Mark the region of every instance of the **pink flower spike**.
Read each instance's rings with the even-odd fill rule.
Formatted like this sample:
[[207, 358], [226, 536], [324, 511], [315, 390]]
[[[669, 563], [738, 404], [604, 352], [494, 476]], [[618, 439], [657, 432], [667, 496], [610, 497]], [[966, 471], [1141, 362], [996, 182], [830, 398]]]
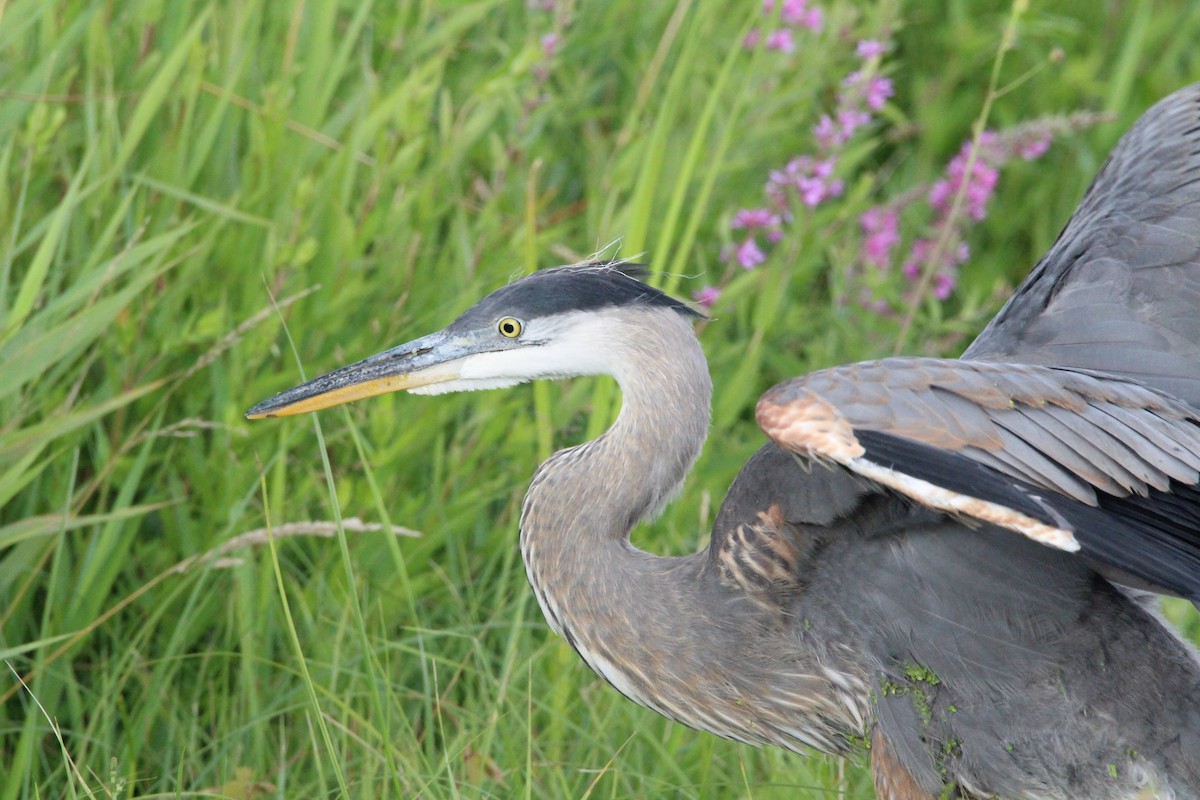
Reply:
[[860, 127], [867, 124], [870, 120], [870, 116], [867, 112], [855, 109], [843, 109], [838, 112], [838, 123], [841, 128], [842, 141], [849, 139], [852, 134]]
[[950, 181], [944, 179], [940, 179], [933, 184], [928, 193], [927, 199], [930, 206], [941, 213], [945, 213], [948, 209], [952, 193], [952, 189]]
[[549, 33], [541, 37], [540, 42], [544, 58], [548, 59], [553, 57], [556, 53], [561, 40], [557, 33]]
[[769, 34], [766, 40], [766, 49], [771, 50], [776, 50], [784, 53], [789, 54], [795, 51], [795, 45], [793, 35], [791, 30], [787, 28], [782, 28]]
[[967, 187], [966, 196], [968, 215], [976, 221], [981, 221], [987, 216], [986, 208], [998, 181], [999, 174], [997, 169], [980, 161], [976, 161], [971, 178]]
[[718, 287], [706, 286], [692, 293], [693, 299], [700, 305], [705, 308], [711, 308], [720, 296], [721, 291]]
[[762, 7], [762, 11], [763, 15], [770, 15], [773, 11], [775, 7], [775, 0], [763, 0]]
[[822, 115], [813, 130], [813, 134], [819, 146], [824, 150], [830, 150], [843, 143], [842, 135], [841, 131], [829, 115]]
[[827, 182], [821, 177], [802, 177], [796, 180], [796, 187], [801, 197], [802, 202], [811, 207], [815, 207], [829, 198], [838, 196], [842, 193], [844, 186], [843, 180], [836, 180]]
[[881, 269], [887, 267], [890, 262], [891, 252], [895, 242], [889, 237], [883, 234], [871, 234], [864, 239], [862, 247], [862, 260], [871, 266]]
[[736, 229], [744, 228], [750, 230], [780, 225], [780, 219], [778, 215], [766, 208], [741, 209], [735, 214], [730, 227]]
[[758, 46], [761, 40], [761, 32], [757, 29], [752, 29], [746, 36], [743, 41], [743, 48], [749, 50], [753, 49]]
[[808, 9], [803, 20], [798, 23], [801, 27], [806, 28], [814, 32], [820, 32], [823, 28], [823, 11], [818, 7], [813, 7]]
[[808, 11], [808, 4], [807, 0], [784, 0], [781, 10], [781, 17], [784, 23], [790, 25], [803, 25], [807, 17]]
[[826, 197], [826, 187], [824, 182], [817, 178], [804, 177], [797, 180], [796, 187], [800, 194], [802, 202], [811, 207], [817, 206]]
[[897, 231], [899, 216], [897, 210], [881, 207], [871, 207], [860, 216], [860, 225], [865, 233], [876, 233], [884, 231]]
[[751, 269], [765, 261], [765, 255], [762, 251], [753, 237], [748, 237], [745, 241], [734, 250], [733, 256], [738, 263], [745, 269]]
[[765, 192], [772, 207], [783, 213], [787, 211], [788, 205], [788, 201], [786, 191], [782, 185], [769, 181], [764, 188]]
[[924, 263], [928, 260], [934, 245], [933, 241], [928, 239], [919, 239], [913, 242], [908, 259], [902, 267], [903, 274], [911, 281], [916, 281], [920, 276]]
[[899, 242], [899, 215], [897, 210], [879, 207], [869, 209], [860, 216], [860, 226], [866, 235], [862, 245], [862, 258], [864, 262], [878, 268], [885, 268], [891, 261], [891, 252]]
[[940, 272], [934, 276], [933, 285], [933, 294], [938, 300], [943, 301], [947, 299], [953, 291], [956, 285], [956, 278], [951, 274]]
[[1037, 138], [1025, 141], [1019, 145], [1018, 152], [1021, 158], [1027, 161], [1035, 160], [1046, 153], [1051, 143], [1051, 135], [1047, 132], [1040, 134]]
[[866, 39], [858, 42], [856, 49], [856, 54], [863, 59], [871, 59], [883, 55], [885, 49], [883, 44], [877, 40]]
[[868, 107], [876, 112], [881, 109], [885, 103], [894, 93], [893, 85], [890, 79], [885, 77], [875, 76], [869, 81], [866, 92], [866, 102]]

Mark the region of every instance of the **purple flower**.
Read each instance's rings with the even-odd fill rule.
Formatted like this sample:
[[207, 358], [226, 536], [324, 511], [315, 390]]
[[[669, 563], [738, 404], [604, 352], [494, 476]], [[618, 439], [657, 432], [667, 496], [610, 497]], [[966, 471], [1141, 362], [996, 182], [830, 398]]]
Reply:
[[999, 171], [990, 165], [978, 163], [975, 172], [975, 180], [969, 184], [966, 196], [968, 212], [972, 219], [979, 221], [983, 220], [987, 214], [987, 205], [998, 183]]
[[[941, 269], [934, 275], [933, 291], [938, 300], [945, 300], [953, 290], [956, 284], [955, 272], [958, 266], [965, 262], [969, 256], [969, 248], [965, 242], [959, 242], [951, 252], [944, 253], [939, 260]], [[924, 238], [914, 242], [908, 258], [902, 267], [902, 271], [906, 278], [914, 282], [919, 279], [924, 265], [929, 263], [934, 254], [935, 240]]]
[[730, 227], [736, 229], [744, 228], [750, 230], [780, 225], [780, 219], [779, 215], [766, 208], [741, 209], [735, 214]]
[[946, 177], [937, 181], [931, 188], [927, 198], [930, 205], [942, 215], [948, 214], [955, 195], [965, 183], [964, 197], [968, 216], [977, 221], [985, 219], [987, 205], [995, 189], [999, 176], [998, 169], [985, 161], [983, 147], [996, 148], [995, 136], [985, 139], [981, 138], [981, 152], [976, 158], [968, 176], [967, 169], [972, 150], [971, 142], [967, 142], [947, 166], [945, 173]]
[[900, 242], [899, 229], [899, 214], [896, 210], [883, 207], [874, 207], [861, 214], [860, 225], [865, 235], [862, 247], [862, 258], [866, 263], [879, 268], [887, 267], [891, 260], [891, 251]]
[[795, 45], [792, 32], [789, 28], [783, 28], [772, 32], [767, 36], [765, 47], [769, 50], [775, 50], [789, 54], [795, 51]]
[[871, 78], [867, 85], [866, 94], [866, 102], [868, 107], [872, 110], [877, 111], [881, 109], [885, 103], [894, 93], [893, 85], [890, 79], [880, 76], [876, 76]]
[[[744, 233], [722, 252], [722, 260], [750, 270], [767, 260], [763, 249], [780, 241], [800, 209], [816, 207], [844, 194], [845, 182], [836, 176], [842, 151], [857, 129], [867, 125], [894, 94], [893, 82], [879, 75], [878, 59], [885, 54], [887, 44], [866, 38], [857, 44], [858, 57], [870, 62], [843, 80], [834, 107], [820, 117], [811, 132], [817, 145], [808, 153], [794, 157], [778, 168], [770, 171], [764, 190], [767, 199], [762, 208], [739, 208], [729, 222], [731, 229]], [[781, 28], [758, 27], [747, 35], [742, 45], [792, 53], [800, 46], [799, 29], [822, 31], [825, 13], [815, 0], [761, 0], [762, 14], [771, 19], [777, 13]], [[882, 207], [863, 217], [863, 262], [883, 268], [891, 263], [893, 252], [899, 244], [899, 210]]]
[[836, 163], [831, 159], [817, 160], [809, 156], [801, 156], [791, 159], [783, 170], [775, 170], [770, 173], [767, 192], [777, 207], [786, 207], [786, 187], [794, 190], [804, 204], [813, 207], [830, 198], [839, 196], [844, 188], [843, 180], [830, 180]]
[[856, 49], [857, 55], [864, 59], [869, 59], [883, 55], [885, 48], [883, 44], [876, 40], [866, 39], [858, 42]]
[[802, 19], [796, 22], [797, 25], [808, 29], [814, 32], [820, 32], [823, 28], [823, 12], [821, 8], [815, 6], [808, 8]]
[[[977, 221], [982, 221], [986, 216], [986, 208], [997, 184], [999, 175], [998, 170], [978, 158], [972, 168], [971, 174], [967, 179], [965, 197], [968, 216]], [[961, 176], [953, 175], [956, 190], [963, 180]]]
[[[893, 85], [890, 79], [880, 76], [869, 76], [861, 71], [855, 71], [843, 80], [843, 86], [847, 91], [839, 96], [839, 107], [852, 110], [861, 101], [865, 101], [867, 107], [874, 111], [880, 110], [884, 104], [894, 93]], [[865, 117], [869, 121], [869, 114]]]
[[[995, 160], [1001, 158], [1001, 142], [998, 133], [993, 130], [984, 130], [980, 135], [979, 139], [981, 154], [987, 159]], [[964, 149], [968, 149], [970, 143], [964, 143]]]
[[721, 291], [718, 287], [706, 286], [692, 293], [692, 297], [698, 304], [705, 308], [711, 308], [720, 296]]
[[784, 22], [789, 25], [803, 25], [807, 19], [807, 16], [809, 12], [807, 0], [784, 0], [781, 10], [781, 17]]
[[[823, 28], [823, 12], [821, 8], [810, 4], [809, 0], [783, 0], [780, 15], [785, 25], [806, 28], [818, 33]], [[763, 0], [763, 15], [770, 15], [774, 10], [776, 4], [774, 0]]]
[[813, 208], [826, 200], [841, 195], [844, 189], [844, 184], [843, 180], [823, 181], [815, 178], [804, 181], [798, 186], [803, 202]]
[[818, 205], [825, 196], [826, 190], [826, 185], [824, 181], [814, 177], [800, 177], [795, 181], [795, 186], [803, 202], [810, 207], [814, 207]]
[[923, 264], [928, 260], [934, 244], [932, 240], [923, 238], [914, 241], [910, 250], [909, 257], [902, 266], [902, 272], [908, 280], [915, 281], [920, 277]]
[[1040, 157], [1046, 153], [1051, 143], [1052, 136], [1048, 131], [1041, 133], [1038, 137], [1021, 142], [1018, 148], [1018, 152], [1021, 158], [1027, 161], [1031, 161]]
[[542, 36], [540, 40], [543, 56], [547, 59], [552, 58], [556, 53], [561, 40], [559, 34], [555, 33], [549, 33]]
[[845, 141], [842, 135], [842, 130], [837, 126], [829, 115], [822, 115], [813, 130], [813, 135], [821, 149], [827, 151], [833, 149]]
[[956, 278], [952, 273], [944, 272], [939, 272], [934, 277], [932, 290], [935, 297], [939, 300], [944, 301], [949, 297], [956, 285]]
[[952, 194], [952, 190], [950, 181], [945, 179], [940, 179], [931, 186], [927, 196], [927, 201], [932, 207], [940, 212], [945, 213], [949, 210], [950, 200]]
[[756, 241], [753, 237], [748, 237], [744, 242], [734, 249], [733, 254], [733, 258], [745, 269], [751, 269], [765, 261], [765, 255], [759, 247]]
[[865, 125], [870, 122], [871, 117], [869, 113], [855, 108], [845, 108], [838, 111], [838, 123], [841, 129], [841, 134], [843, 142], [849, 139], [858, 128]]

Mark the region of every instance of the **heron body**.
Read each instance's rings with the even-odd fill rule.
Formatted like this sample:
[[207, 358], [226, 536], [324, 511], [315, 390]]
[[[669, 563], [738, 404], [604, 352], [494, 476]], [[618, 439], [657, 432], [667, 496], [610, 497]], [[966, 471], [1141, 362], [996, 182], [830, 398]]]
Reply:
[[250, 417], [299, 413], [398, 388], [425, 394], [507, 386], [537, 378], [606, 373], [617, 378], [624, 402], [615, 424], [598, 439], [556, 453], [536, 471], [522, 510], [519, 542], [530, 582], [546, 619], [598, 674], [626, 696], [673, 719], [742, 742], [842, 753], [868, 742], [878, 797], [896, 800], [935, 798], [1200, 798], [1200, 660], [1155, 612], [1153, 592], [1200, 598], [1200, 84], [1155, 105], [1119, 144], [1052, 249], [961, 360], [891, 359], [826, 370], [779, 384], [758, 401], [757, 419], [770, 441], [742, 468], [717, 515], [708, 549], [686, 557], [655, 557], [630, 545], [629, 532], [676, 493], [703, 445], [709, 421], [710, 379], [688, 308], [612, 265], [582, 265], [538, 272], [490, 294], [444, 330], [298, 386], [251, 409]]

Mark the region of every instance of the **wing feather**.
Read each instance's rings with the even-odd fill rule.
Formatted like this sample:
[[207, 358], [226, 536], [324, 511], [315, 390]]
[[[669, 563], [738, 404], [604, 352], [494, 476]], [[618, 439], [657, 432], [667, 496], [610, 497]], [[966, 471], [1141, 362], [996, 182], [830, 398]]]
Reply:
[[[1126, 491], [1127, 479], [1123, 481], [1112, 476], [1127, 473], [1089, 433], [1094, 424], [1094, 420], [1080, 420], [1078, 413], [1056, 408], [1046, 408], [1045, 412], [1036, 416], [1035, 421], [1047, 434], [1067, 443], [1077, 453], [1076, 468], [1095, 489], [1114, 495], [1123, 495]], [[1190, 474], [1185, 470], [1179, 474], [1179, 480], [1187, 480]], [[1094, 497], [1089, 501], [1095, 505]]]
[[1169, 591], [1200, 597], [1200, 432], [1200, 412], [1159, 391], [1121, 377], [1071, 369], [960, 360], [897, 358], [839, 367], [788, 381], [765, 393], [758, 406], [759, 425], [779, 445], [794, 452], [834, 462], [925, 505], [1010, 528], [1048, 545], [1082, 553]]
[[1033, 473], [1033, 483], [1086, 502], [1094, 502], [1094, 486], [1085, 475], [1084, 462], [1077, 451], [1065, 446], [1056, 438], [1048, 436], [1036, 420], [1044, 414], [1026, 414], [1016, 412], [998, 415], [997, 423], [1006, 433], [1003, 446], [996, 454], [997, 458], [1022, 467], [1020, 478]]

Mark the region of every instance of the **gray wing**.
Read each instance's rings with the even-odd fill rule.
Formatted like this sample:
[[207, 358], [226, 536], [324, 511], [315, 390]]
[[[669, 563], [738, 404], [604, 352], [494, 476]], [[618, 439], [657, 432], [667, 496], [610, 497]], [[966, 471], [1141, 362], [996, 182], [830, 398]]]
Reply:
[[756, 410], [760, 426], [782, 449], [836, 463], [857, 474], [930, 507], [1014, 530], [1046, 545], [1081, 554], [1108, 567], [1111, 578], [1200, 599], [1200, 413], [1166, 394], [1130, 380], [1072, 369], [955, 360], [898, 358], [828, 369], [782, 383], [763, 395]]
[[1147, 111], [1114, 149], [1059, 238], [994, 319], [964, 354], [964, 358], [1084, 368], [1131, 377], [1171, 393], [1200, 409], [1200, 83], [1172, 94]]

